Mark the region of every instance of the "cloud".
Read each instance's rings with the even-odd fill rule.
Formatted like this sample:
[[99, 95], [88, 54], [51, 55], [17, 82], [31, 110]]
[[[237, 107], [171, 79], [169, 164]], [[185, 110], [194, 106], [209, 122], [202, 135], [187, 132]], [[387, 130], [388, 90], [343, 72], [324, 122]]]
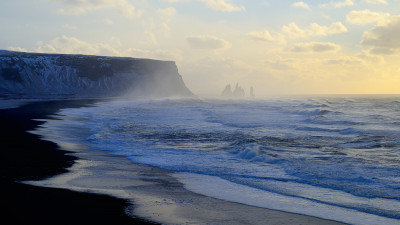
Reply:
[[295, 68], [295, 61], [292, 59], [279, 59], [274, 61], [272, 60], [266, 60], [265, 63], [267, 65], [271, 68], [277, 70], [290, 70]]
[[160, 23], [158, 26], [158, 30], [163, 33], [163, 34], [165, 37], [169, 37], [171, 33], [170, 31], [171, 31], [170, 25], [169, 25], [172, 20], [173, 17], [176, 13], [176, 9], [172, 7], [168, 7], [170, 8], [159, 8], [157, 11], [157, 13], [162, 21]]
[[309, 5], [303, 2], [296, 2], [291, 5], [292, 7], [301, 8], [307, 9], [311, 10], [310, 9]]
[[362, 0], [363, 2], [371, 4], [388, 4], [386, 0]]
[[368, 61], [374, 63], [382, 63], [384, 62], [384, 58], [382, 56], [376, 55], [371, 54], [369, 51], [363, 51], [358, 54], [357, 53], [357, 57], [363, 60]]
[[78, 39], [73, 37], [69, 37], [64, 35], [65, 36], [57, 37], [49, 42], [44, 42], [40, 41], [36, 43], [36, 47], [35, 52], [54, 53], [77, 54], [102, 55], [106, 55], [119, 56], [121, 52], [119, 52], [108, 44], [100, 43], [92, 44]]
[[187, 37], [186, 39], [190, 47], [197, 49], [210, 49], [212, 50], [229, 48], [231, 46], [229, 42], [223, 39], [208, 35], [204, 35], [206, 36], [195, 36]]
[[10, 51], [25, 52], [30, 52], [26, 49], [21, 47], [13, 46], [11, 46], [6, 49]]
[[121, 41], [118, 37], [112, 36], [110, 39], [113, 44], [113, 45], [117, 46], [121, 46], [122, 45]]
[[339, 34], [348, 32], [347, 28], [340, 22], [334, 22], [336, 23], [332, 23], [329, 27], [325, 26], [321, 26], [315, 23], [311, 24], [311, 29], [313, 33], [317, 36], [325, 36], [333, 34]]
[[282, 32], [291, 38], [305, 38], [315, 36], [326, 36], [334, 34], [346, 33], [348, 31], [346, 27], [340, 22], [336, 22], [331, 24], [328, 28], [328, 26], [322, 26], [316, 23], [312, 23], [309, 28], [305, 30], [300, 28], [293, 22], [288, 25], [282, 27]]
[[266, 41], [272, 42], [275, 41], [275, 37], [274, 39], [271, 34], [270, 34], [268, 30], [263, 30], [265, 31], [257, 32], [251, 32], [247, 35], [250, 37], [255, 40]]
[[[146, 58], [150, 58], [162, 60], [181, 60], [183, 54], [181, 50], [177, 49], [164, 49], [146, 50], [131, 48], [126, 49], [121, 47], [121, 43], [119, 39], [113, 36], [110, 40], [114, 43], [111, 45], [104, 43], [90, 43], [79, 39], [74, 37], [69, 37], [64, 35], [64, 36], [53, 38], [55, 39], [46, 42], [40, 41], [36, 42], [36, 46], [32, 51], [19, 47], [8, 47], [8, 50], [12, 51], [35, 52], [49, 53], [66, 54], [74, 54], [97, 55], [112, 56], [127, 57]], [[116, 45], [119, 48], [115, 48]]]
[[269, 7], [270, 5], [270, 3], [265, 1], [260, 4], [263, 6]]
[[165, 36], [163, 37], [170, 37], [171, 33], [171, 28], [169, 24], [168, 23], [169, 21], [165, 22], [164, 22], [160, 24], [159, 25], [158, 27], [160, 32]]
[[310, 42], [308, 43], [300, 43], [296, 44], [293, 48], [290, 49], [290, 51], [299, 53], [306, 52], [315, 52], [319, 53], [328, 52], [336, 52], [340, 50], [342, 48], [338, 45], [333, 43], [327, 42]]
[[201, 0], [199, 1], [203, 2], [210, 8], [217, 11], [225, 11], [229, 12], [238, 11], [243, 11], [245, 10], [244, 6], [237, 6], [227, 3], [231, 0]]
[[343, 1], [332, 1], [328, 3], [324, 4], [321, 5], [322, 8], [327, 7], [340, 8], [346, 6], [352, 6], [354, 5], [354, 1], [352, 0], [345, 0]]
[[239, 6], [228, 3], [232, 0], [162, 0], [165, 2], [177, 3], [178, 2], [194, 2], [194, 1], [203, 3], [204, 4], [209, 8], [214, 10], [217, 11], [233, 12], [236, 11], [245, 11], [245, 7], [243, 6]]
[[133, 5], [128, 3], [123, 3], [125, 4], [122, 4], [118, 11], [123, 15], [126, 17], [130, 18], [134, 18], [141, 17], [143, 13], [143, 11], [141, 10], [136, 10], [134, 6]]
[[375, 23], [386, 19], [391, 16], [390, 15], [389, 13], [383, 13], [373, 12], [369, 10], [365, 10], [361, 11], [352, 11], [347, 14], [346, 18], [349, 23], [359, 25], [365, 25]]
[[397, 54], [400, 50], [400, 16], [392, 16], [392, 17], [385, 22], [386, 23], [381, 23], [376, 26], [368, 31], [364, 32], [361, 43], [362, 45], [371, 47], [373, 48], [369, 51], [374, 54], [383, 54], [388, 55]]
[[129, 48], [123, 54], [123, 55], [137, 58], [149, 58], [163, 60], [173, 60], [175, 61], [183, 59], [182, 54], [183, 54], [181, 50], [175, 49], [167, 49], [147, 50], [133, 48]]
[[175, 8], [171, 7], [162, 9], [161, 8], [157, 10], [157, 13], [162, 16], [171, 17], [175, 15], [176, 13], [176, 12]]
[[283, 35], [279, 34], [275, 34], [273, 37], [271, 34], [268, 30], [263, 30], [265, 31], [261, 31], [251, 32], [246, 35], [253, 40], [258, 41], [267, 42], [277, 44], [282, 44], [286, 43], [286, 41]]
[[111, 19], [107, 18], [103, 19], [103, 22], [108, 25], [113, 25], [114, 23]]
[[248, 34], [252, 39], [262, 41], [274, 41], [274, 39], [269, 32], [270, 31], [264, 30], [266, 31], [256, 32], [252, 32]]
[[68, 24], [64, 24], [62, 27], [66, 29], [75, 30], [79, 29], [75, 26]]
[[360, 65], [362, 64], [362, 61], [359, 59], [351, 57], [342, 57], [344, 58], [334, 59], [330, 59], [323, 61], [326, 63], [324, 64], [333, 65], [340, 65], [344, 66], [345, 65], [349, 66]]
[[80, 15], [85, 14], [89, 11], [93, 11], [102, 9], [107, 8], [119, 8], [119, 12], [123, 15], [129, 17], [137, 17], [141, 16], [142, 12], [141, 10], [136, 10], [135, 7], [126, 0], [52, 0], [62, 3], [65, 7], [58, 10], [57, 9], [57, 13], [64, 15]]
[[70, 6], [66, 8], [62, 8], [58, 10], [57, 9], [57, 13], [63, 15], [81, 15], [85, 14], [87, 10], [84, 9], [79, 7]]
[[157, 44], [158, 42], [156, 37], [154, 33], [148, 30], [147, 29], [144, 33], [148, 42], [152, 44]]

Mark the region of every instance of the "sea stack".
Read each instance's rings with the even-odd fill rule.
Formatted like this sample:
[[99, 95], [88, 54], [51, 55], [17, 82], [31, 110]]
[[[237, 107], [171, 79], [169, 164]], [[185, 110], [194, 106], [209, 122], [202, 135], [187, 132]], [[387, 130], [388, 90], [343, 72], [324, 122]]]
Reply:
[[250, 92], [249, 97], [251, 98], [255, 98], [254, 89], [252, 86], [250, 89]]
[[232, 92], [231, 86], [230, 84], [226, 85], [226, 86], [221, 95], [222, 97], [227, 98], [243, 98], [245, 96], [245, 92], [243, 88], [237, 83], [234, 90]]

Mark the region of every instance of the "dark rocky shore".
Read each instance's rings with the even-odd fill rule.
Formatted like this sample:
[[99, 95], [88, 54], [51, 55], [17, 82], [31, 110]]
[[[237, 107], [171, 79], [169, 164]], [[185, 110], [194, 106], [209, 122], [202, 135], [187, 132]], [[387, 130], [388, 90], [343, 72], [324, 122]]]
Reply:
[[30, 103], [16, 108], [0, 110], [0, 159], [1, 193], [2, 221], [11, 224], [150, 224], [142, 220], [129, 217], [124, 213], [124, 209], [130, 204], [125, 200], [103, 195], [73, 192], [69, 190], [38, 187], [20, 183], [17, 181], [32, 180], [39, 180], [62, 173], [73, 164], [76, 157], [68, 155], [68, 152], [61, 150], [56, 144], [49, 141], [41, 140], [39, 136], [26, 132], [34, 129], [44, 123], [34, 119], [45, 119], [54, 114], [62, 108], [81, 107], [95, 102], [95, 100], [59, 100], [55, 101], [43, 101]]

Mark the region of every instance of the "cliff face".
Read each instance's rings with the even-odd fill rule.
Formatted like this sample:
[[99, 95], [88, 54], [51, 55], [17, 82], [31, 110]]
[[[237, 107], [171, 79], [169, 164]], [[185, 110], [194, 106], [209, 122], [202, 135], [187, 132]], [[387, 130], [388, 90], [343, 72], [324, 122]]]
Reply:
[[189, 97], [194, 96], [191, 92], [185, 85], [174, 62], [132, 58], [79, 55], [28, 53], [5, 51], [0, 51], [0, 94], [10, 96], [43, 97], [71, 96], [76, 97], [105, 97], [127, 95], [131, 95], [135, 97], [170, 97], [174, 96]]

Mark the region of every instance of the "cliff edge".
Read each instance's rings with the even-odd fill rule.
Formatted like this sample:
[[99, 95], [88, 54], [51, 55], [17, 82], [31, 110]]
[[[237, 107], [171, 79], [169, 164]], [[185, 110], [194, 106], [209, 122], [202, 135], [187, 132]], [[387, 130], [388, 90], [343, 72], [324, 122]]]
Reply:
[[147, 59], [140, 59], [125, 57], [115, 57], [84, 55], [32, 53], [18, 52], [0, 50], [0, 95], [12, 97], [18, 96], [27, 97], [64, 97], [68, 96], [75, 97], [111, 97], [129, 95], [133, 97], [192, 97], [194, 96], [184, 83], [175, 63], [171, 61], [163, 61]]

